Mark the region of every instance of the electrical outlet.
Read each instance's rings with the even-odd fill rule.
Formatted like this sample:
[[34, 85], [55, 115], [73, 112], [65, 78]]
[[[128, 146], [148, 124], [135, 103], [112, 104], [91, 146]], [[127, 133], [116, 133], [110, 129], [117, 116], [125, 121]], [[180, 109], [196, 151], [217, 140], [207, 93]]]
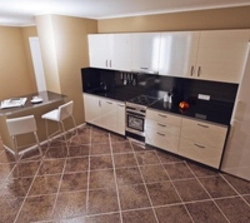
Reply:
[[200, 94], [198, 94], [198, 99], [204, 100], [208, 100], [206, 101], [210, 100], [210, 95]]

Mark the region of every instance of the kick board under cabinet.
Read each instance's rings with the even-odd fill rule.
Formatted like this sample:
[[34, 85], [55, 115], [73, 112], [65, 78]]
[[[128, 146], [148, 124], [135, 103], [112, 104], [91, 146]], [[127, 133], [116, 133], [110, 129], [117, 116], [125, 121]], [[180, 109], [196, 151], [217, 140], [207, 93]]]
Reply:
[[228, 127], [223, 125], [213, 124], [198, 120], [186, 118], [177, 115], [173, 115], [168, 113], [152, 109], [147, 109], [146, 118], [146, 143], [159, 148], [176, 154], [204, 164], [215, 168], [219, 168], [222, 154], [227, 135]]

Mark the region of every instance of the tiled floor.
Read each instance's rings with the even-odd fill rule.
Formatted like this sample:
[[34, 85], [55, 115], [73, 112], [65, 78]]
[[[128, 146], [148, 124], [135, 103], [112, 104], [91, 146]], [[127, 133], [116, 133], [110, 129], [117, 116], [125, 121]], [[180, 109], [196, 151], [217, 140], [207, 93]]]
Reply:
[[250, 183], [225, 174], [219, 173], [188, 161], [152, 148], [143, 149], [118, 136], [86, 125], [81, 130], [80, 137], [76, 138], [72, 144], [68, 156], [66, 149], [59, 142], [54, 142], [49, 149], [43, 148], [44, 156], [39, 158], [35, 156], [38, 152], [34, 151], [22, 157], [18, 164], [14, 161], [13, 156], [0, 147], [0, 223], [50, 222], [77, 223], [170, 223], [186, 223], [190, 222], [201, 223], [221, 223], [226, 222], [245, 223], [250, 222]]

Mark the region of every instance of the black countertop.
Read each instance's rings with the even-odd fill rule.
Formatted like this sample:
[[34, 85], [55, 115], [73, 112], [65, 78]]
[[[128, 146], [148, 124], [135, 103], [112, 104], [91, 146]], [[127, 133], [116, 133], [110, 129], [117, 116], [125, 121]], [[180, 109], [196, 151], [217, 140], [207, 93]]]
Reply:
[[85, 93], [88, 93], [103, 97], [112, 99], [126, 102], [128, 100], [141, 94], [157, 97], [160, 100], [148, 107], [150, 108], [179, 115], [188, 117], [219, 124], [226, 125], [230, 125], [230, 121], [233, 108], [234, 104], [233, 103], [229, 103], [217, 101], [208, 101], [196, 100], [195, 102], [191, 103], [189, 108], [184, 110], [179, 108], [178, 103], [174, 103], [170, 104], [163, 101], [163, 97], [166, 92], [162, 91], [153, 90], [147, 91], [140, 88], [135, 89], [135, 88], [124, 87], [122, 88], [117, 88], [107, 91], [96, 89], [89, 91], [85, 91]]
[[130, 99], [131, 99], [140, 95], [146, 95], [154, 97], [159, 99], [163, 98], [164, 94], [166, 94], [166, 92], [164, 91], [152, 90], [145, 90], [145, 89], [141, 87], [127, 86], [126, 87], [120, 86], [122, 87], [118, 87], [107, 90], [99, 89], [97, 89], [87, 90], [83, 92], [103, 97], [112, 99], [126, 102], [127, 101]]
[[176, 104], [171, 104], [167, 103], [162, 100], [160, 100], [154, 104], [150, 106], [150, 108], [171, 113], [201, 120], [220, 124], [225, 125], [230, 125], [231, 114], [233, 109], [233, 103], [217, 102], [204, 102], [200, 100], [196, 100], [198, 101], [194, 104], [191, 104], [189, 108], [187, 109], [180, 109], [178, 105]]

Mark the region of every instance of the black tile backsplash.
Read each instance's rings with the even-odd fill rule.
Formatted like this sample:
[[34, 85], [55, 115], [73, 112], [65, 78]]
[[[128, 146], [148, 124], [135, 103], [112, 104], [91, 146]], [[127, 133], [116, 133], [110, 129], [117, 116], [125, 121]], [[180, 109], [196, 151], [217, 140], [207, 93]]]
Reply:
[[212, 81], [174, 77], [145, 74], [132, 73], [109, 70], [92, 68], [83, 68], [82, 71], [82, 84], [84, 92], [92, 92], [97, 91], [102, 92], [107, 92], [119, 89], [125, 99], [133, 96], [137, 94], [145, 94], [149, 91], [156, 90], [173, 92], [174, 97], [173, 98], [174, 102], [178, 103], [182, 100], [186, 100], [192, 103], [196, 103], [197, 101], [198, 94], [203, 94], [210, 95], [210, 101], [218, 101], [230, 103], [234, 103], [238, 87], [238, 84], [225, 83]]

